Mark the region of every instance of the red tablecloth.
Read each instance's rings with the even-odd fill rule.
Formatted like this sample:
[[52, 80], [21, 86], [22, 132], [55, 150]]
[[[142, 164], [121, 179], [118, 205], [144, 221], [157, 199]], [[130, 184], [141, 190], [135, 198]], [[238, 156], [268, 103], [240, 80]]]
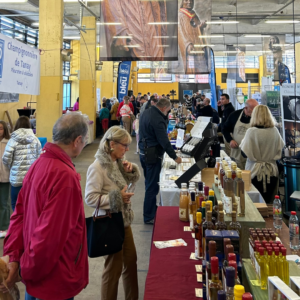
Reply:
[[195, 296], [195, 288], [202, 288], [202, 283], [197, 283], [197, 275], [195, 265], [200, 265], [202, 261], [191, 260], [190, 255], [195, 249], [195, 243], [190, 232], [184, 232], [184, 226], [189, 226], [189, 223], [179, 221], [179, 207], [158, 207], [153, 234], [153, 241], [163, 241], [183, 238], [188, 245], [185, 247], [178, 247], [162, 249], [157, 249], [152, 242], [150, 258], [149, 269], [146, 281], [144, 300], [187, 300], [200, 299]]

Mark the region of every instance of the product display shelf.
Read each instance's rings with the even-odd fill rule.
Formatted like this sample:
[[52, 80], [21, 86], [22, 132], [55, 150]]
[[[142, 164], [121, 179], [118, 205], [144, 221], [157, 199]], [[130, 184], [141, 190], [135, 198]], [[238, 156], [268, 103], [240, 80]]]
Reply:
[[[268, 300], [268, 290], [261, 290], [261, 286], [256, 286], [255, 283], [257, 282], [257, 278], [254, 267], [252, 266], [251, 261], [250, 259], [243, 259], [243, 266], [242, 273], [243, 279], [243, 284], [245, 288], [246, 292], [250, 292], [253, 296], [253, 299], [266, 300]], [[289, 269], [290, 273], [289, 276], [300, 276], [300, 270], [295, 262], [289, 261]]]
[[[242, 239], [240, 243], [241, 247], [242, 245], [241, 254], [242, 258], [250, 258], [249, 248], [248, 243], [249, 245], [249, 228], [265, 228], [266, 226], [265, 220], [263, 218], [253, 203], [251, 199], [245, 191], [245, 210], [246, 214], [245, 217], [237, 217], [237, 221], [241, 224], [242, 228]], [[216, 200], [221, 201], [221, 199], [219, 191], [213, 185], [213, 187], [215, 194]], [[232, 219], [230, 216], [225, 215], [224, 220], [228, 226]]]

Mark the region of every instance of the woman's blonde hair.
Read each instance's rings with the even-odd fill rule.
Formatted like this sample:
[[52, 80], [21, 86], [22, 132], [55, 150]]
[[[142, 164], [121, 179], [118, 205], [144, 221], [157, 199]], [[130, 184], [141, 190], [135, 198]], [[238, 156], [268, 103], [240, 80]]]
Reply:
[[123, 129], [118, 126], [113, 126], [107, 130], [99, 144], [99, 150], [104, 151], [107, 153], [109, 153], [111, 152], [111, 148], [109, 143], [112, 141], [119, 143], [124, 143], [124, 139], [125, 141], [126, 139], [128, 144], [132, 142], [132, 139], [130, 135], [127, 131]]
[[269, 109], [266, 105], [259, 105], [255, 107], [252, 113], [250, 124], [250, 127], [255, 127], [257, 126], [267, 128], [271, 128], [275, 127], [275, 122], [273, 117]]

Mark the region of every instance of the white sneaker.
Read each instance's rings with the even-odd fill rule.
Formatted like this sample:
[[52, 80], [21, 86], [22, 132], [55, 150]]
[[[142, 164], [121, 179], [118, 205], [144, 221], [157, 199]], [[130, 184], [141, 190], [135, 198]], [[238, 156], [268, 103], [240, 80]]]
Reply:
[[5, 238], [5, 237], [7, 233], [7, 231], [0, 231], [0, 238]]

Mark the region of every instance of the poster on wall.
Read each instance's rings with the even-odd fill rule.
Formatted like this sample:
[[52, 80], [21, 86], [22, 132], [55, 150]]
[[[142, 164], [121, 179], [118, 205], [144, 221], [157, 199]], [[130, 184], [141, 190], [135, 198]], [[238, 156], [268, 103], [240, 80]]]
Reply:
[[245, 67], [246, 63], [245, 56], [246, 56], [245, 51], [245, 47], [239, 46], [228, 45], [226, 46], [227, 54], [227, 78], [230, 79], [235, 80], [237, 84], [238, 83], [245, 83], [246, 81]]
[[39, 95], [40, 81], [40, 59], [39, 50], [26, 45], [14, 39], [12, 39], [0, 33], [0, 92], [19, 94]]
[[264, 76], [272, 76], [274, 81], [279, 81], [279, 64], [283, 62], [283, 56], [285, 49], [285, 35], [271, 35], [273, 36], [263, 38], [264, 63]]
[[281, 124], [282, 121], [281, 116], [281, 107], [280, 96], [280, 92], [278, 91], [266, 91], [266, 104], [271, 112], [273, 116], [276, 120], [278, 124]]
[[128, 0], [124, 1], [118, 0], [102, 0], [101, 5], [100, 40], [101, 49], [100, 54], [100, 60], [105, 61], [169, 61], [178, 59], [178, 0], [161, 0], [155, 1], [141, 0]]
[[300, 84], [283, 84], [280, 90], [281, 100], [282, 105], [281, 106], [282, 120], [283, 132], [283, 136], [287, 146], [300, 148]]
[[169, 62], [168, 73], [175, 74], [209, 74], [211, 65], [209, 48], [202, 48], [209, 44], [209, 39], [207, 38], [209, 35], [211, 30], [210, 26], [207, 22], [211, 21], [212, 7], [211, 0], [197, 0], [199, 1], [190, 0], [192, 1], [178, 0], [178, 44], [179, 48], [178, 53], [178, 61]]

